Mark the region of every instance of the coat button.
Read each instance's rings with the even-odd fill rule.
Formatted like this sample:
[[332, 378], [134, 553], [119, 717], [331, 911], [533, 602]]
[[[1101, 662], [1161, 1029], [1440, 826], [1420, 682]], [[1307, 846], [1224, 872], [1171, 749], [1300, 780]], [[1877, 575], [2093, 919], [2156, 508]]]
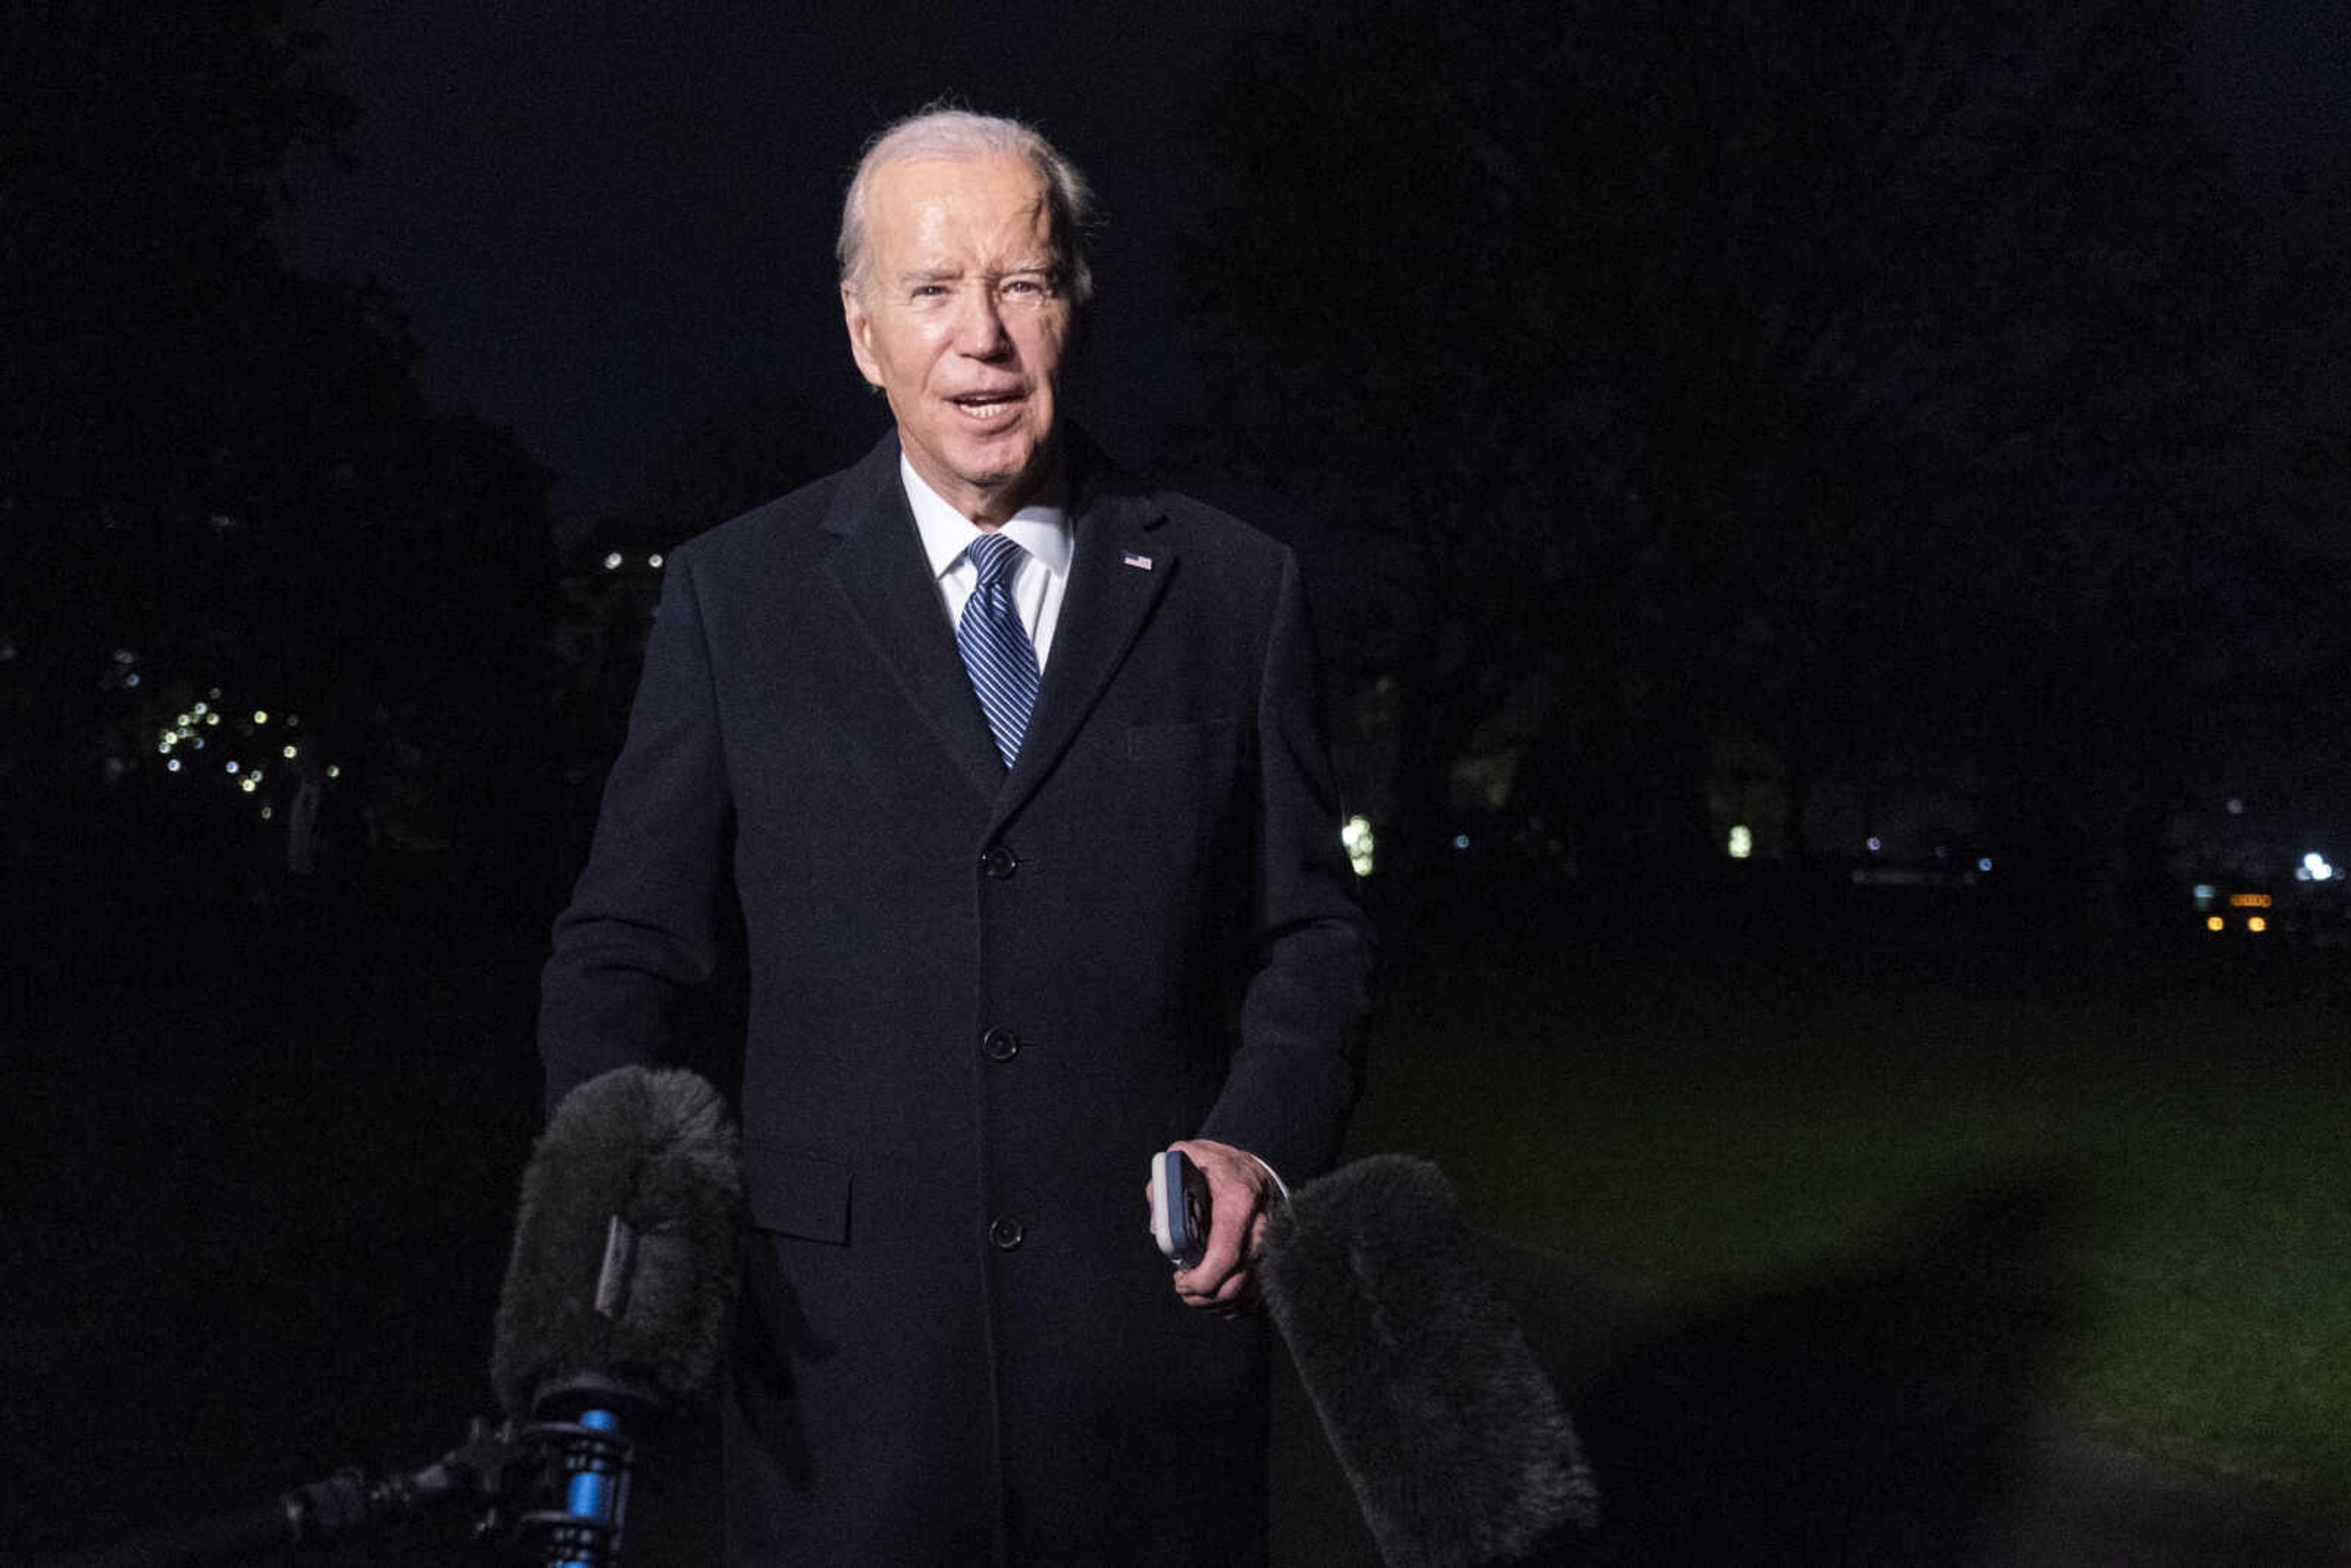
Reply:
[[997, 1218], [991, 1224], [988, 1233], [991, 1243], [998, 1249], [1008, 1251], [1017, 1249], [1021, 1243], [1025, 1235], [1025, 1228], [1021, 1221], [1009, 1216]]
[[1001, 1063], [1011, 1061], [1020, 1051], [1022, 1043], [1014, 1031], [998, 1027], [987, 1030], [982, 1040], [983, 1051], [991, 1061]]
[[1005, 846], [998, 844], [989, 846], [981, 856], [981, 864], [986, 875], [994, 880], [1006, 880], [1013, 875], [1019, 863], [1016, 856]]

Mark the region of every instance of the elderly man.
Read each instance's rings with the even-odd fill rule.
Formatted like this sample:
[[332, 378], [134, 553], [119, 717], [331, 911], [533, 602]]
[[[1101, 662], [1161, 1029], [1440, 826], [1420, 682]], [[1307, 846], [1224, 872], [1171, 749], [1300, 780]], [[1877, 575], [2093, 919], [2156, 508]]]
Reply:
[[[1061, 375], [1089, 294], [1084, 181], [1027, 126], [960, 112], [930, 112], [891, 128], [869, 148], [847, 194], [841, 236], [841, 300], [854, 361], [887, 401], [896, 429], [859, 465], [722, 526], [674, 551], [625, 747], [611, 779], [591, 858], [556, 930], [540, 1022], [550, 1101], [603, 1069], [661, 1056], [674, 1001], [713, 970], [725, 899], [738, 902], [752, 994], [740, 1088], [750, 1235], [743, 1326], [727, 1402], [728, 1546], [737, 1563], [1245, 1563], [1265, 1554], [1265, 1330], [1250, 1308], [1252, 1254], [1280, 1181], [1316, 1175], [1334, 1158], [1353, 1090], [1371, 952], [1340, 849], [1297, 569], [1287, 550], [1215, 510], [1117, 474], [1062, 415]], [[1205, 1257], [1173, 1275], [1144, 1230], [1141, 1193], [1150, 1155], [1183, 1148], [1208, 1178], [1214, 1222]]]

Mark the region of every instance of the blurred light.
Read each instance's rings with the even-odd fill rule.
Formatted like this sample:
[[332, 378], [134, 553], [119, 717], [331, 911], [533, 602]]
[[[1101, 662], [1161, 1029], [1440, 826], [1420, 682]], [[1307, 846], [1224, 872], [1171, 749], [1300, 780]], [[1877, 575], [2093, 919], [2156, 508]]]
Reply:
[[2226, 801], [2226, 810], [2230, 815], [2240, 815], [2243, 814], [2245, 808], [2243, 800], [2240, 798], [2231, 797]]
[[263, 769], [256, 768], [250, 770], [247, 777], [250, 782], [257, 784], [264, 780], [265, 775]]
[[1733, 825], [1729, 830], [1727, 849], [1730, 858], [1744, 860], [1750, 857], [1753, 846], [1752, 836], [1750, 827], [1743, 825]]
[[2212, 884], [2200, 884], [2194, 885], [2192, 896], [2196, 905], [2199, 909], [2208, 908], [2217, 895], [2217, 888]]
[[2266, 919], [2262, 916], [2257, 915], [2247, 918], [2247, 930], [2257, 934], [2265, 932], [2267, 928]]
[[218, 712], [212, 712], [204, 716], [205, 725], [215, 727], [221, 721], [221, 716]]
[[274, 810], [272, 806], [266, 804], [261, 807], [260, 816], [263, 821], [266, 821], [272, 820]]
[[179, 759], [174, 758], [167, 761], [166, 766], [168, 771], [176, 773], [182, 770], [182, 764]]
[[2269, 894], [2254, 893], [2251, 894], [2239, 894], [2231, 895], [2229, 903], [2231, 907], [2265, 909], [2272, 906], [2272, 900]]
[[1374, 836], [1372, 825], [1366, 817], [1356, 815], [1350, 818], [1343, 827], [1341, 836], [1353, 871], [1360, 877], [1368, 877], [1372, 873], [1374, 862]]
[[664, 557], [659, 553], [654, 553], [648, 556], [648, 565], [651, 569], [659, 570], [664, 566]]
[[288, 745], [282, 747], [281, 755], [285, 759], [293, 760], [298, 755], [298, 748], [294, 746]]
[[127, 689], [138, 687], [141, 684], [141, 678], [139, 674], [134, 671], [126, 674], [123, 679], [123, 685]]
[[184, 712], [176, 716], [175, 720], [176, 726], [183, 727], [188, 727], [192, 722], [192, 715]]
[[204, 740], [201, 736], [193, 737], [192, 744], [195, 749], [203, 749], [206, 744]]
[[225, 763], [225, 771], [232, 775], [240, 771], [240, 764], [233, 759]]
[[1992, 869], [1993, 863], [1991, 858], [1985, 857], [1979, 860], [1977, 863], [1978, 871], [1989, 873]]
[[255, 792], [257, 786], [255, 780], [249, 777], [239, 781], [239, 787], [242, 791], [249, 794]]
[[1467, 851], [1470, 845], [1469, 836], [1466, 834], [1456, 834], [1452, 841], [1452, 846], [1458, 851]]
[[135, 663], [137, 656], [135, 653], [127, 649], [118, 648], [112, 651], [111, 658], [116, 664], [127, 666]]
[[253, 712], [252, 720], [256, 726], [265, 725], [268, 722], [269, 716], [266, 710], [257, 709]]
[[218, 700], [221, 695], [221, 688], [214, 687], [208, 689], [208, 696], [214, 701]]
[[2335, 869], [2321, 853], [2314, 852], [2304, 854], [2303, 865], [2309, 880], [2319, 882], [2330, 881], [2335, 874]]
[[622, 557], [619, 551], [609, 552], [604, 558], [603, 564], [607, 570], [617, 570], [622, 563]]
[[285, 721], [289, 727], [298, 727], [301, 721], [298, 715], [287, 714]]
[[[197, 716], [203, 716], [208, 711], [206, 703], [200, 701], [193, 706], [193, 713]], [[183, 723], [188, 722], [184, 716], [182, 721]]]
[[330, 765], [326, 770], [326, 777], [330, 779], [338, 779], [340, 775], [340, 767]]
[[2209, 915], [2206, 921], [2206, 927], [2209, 931], [2217, 933], [2225, 930], [2225, 920], [2220, 915]]
[[1882, 840], [1876, 836], [1872, 836], [1866, 840], [1866, 847], [1873, 853], [1879, 852], [1883, 847]]

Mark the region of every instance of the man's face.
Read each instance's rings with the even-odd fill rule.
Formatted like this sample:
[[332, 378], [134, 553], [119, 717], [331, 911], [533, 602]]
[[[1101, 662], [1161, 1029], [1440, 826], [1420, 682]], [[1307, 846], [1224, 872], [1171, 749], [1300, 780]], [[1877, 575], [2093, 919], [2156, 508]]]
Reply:
[[1008, 519], [1045, 476], [1053, 458], [1057, 377], [1071, 328], [1072, 309], [1060, 281], [1042, 178], [1021, 160], [995, 157], [966, 162], [922, 160], [886, 164], [875, 172], [869, 192], [864, 274], [842, 284], [844, 314], [853, 354], [865, 378], [886, 393], [907, 459], [925, 483], [970, 518], [991, 525]]

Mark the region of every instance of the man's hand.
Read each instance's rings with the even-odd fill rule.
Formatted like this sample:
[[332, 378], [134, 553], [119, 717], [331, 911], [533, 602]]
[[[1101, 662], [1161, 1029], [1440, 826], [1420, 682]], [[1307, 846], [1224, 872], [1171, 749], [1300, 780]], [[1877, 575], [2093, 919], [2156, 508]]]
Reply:
[[1194, 1138], [1169, 1145], [1187, 1155], [1207, 1182], [1210, 1197], [1210, 1224], [1207, 1245], [1198, 1264], [1174, 1273], [1176, 1291], [1187, 1305], [1238, 1316], [1254, 1306], [1257, 1293], [1252, 1266], [1260, 1247], [1275, 1190], [1274, 1179], [1262, 1164], [1247, 1153], [1222, 1143]]

